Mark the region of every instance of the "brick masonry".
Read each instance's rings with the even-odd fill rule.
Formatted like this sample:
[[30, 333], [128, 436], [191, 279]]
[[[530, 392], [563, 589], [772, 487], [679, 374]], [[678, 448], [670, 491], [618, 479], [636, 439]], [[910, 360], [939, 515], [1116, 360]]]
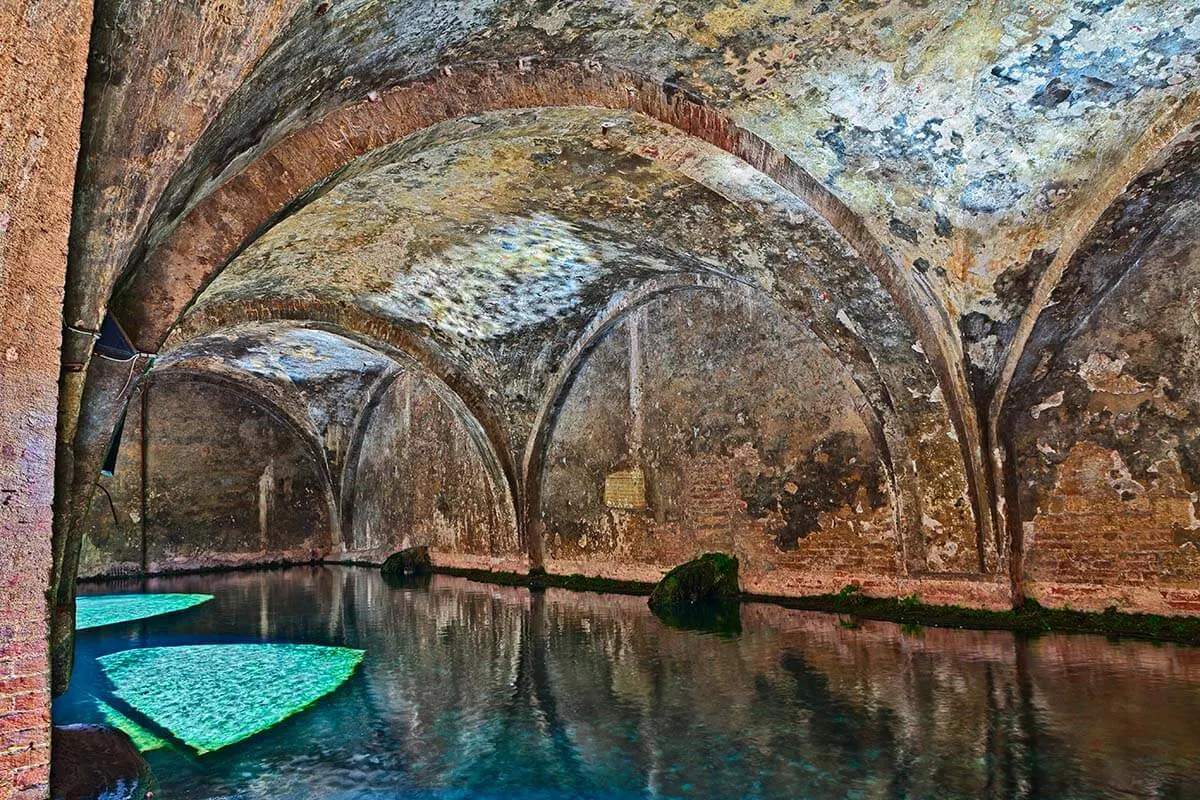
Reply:
[[73, 182], [78, 145], [91, 3], [56, 0], [37, 2], [6, 0], [0, 3], [0, 49], [4, 59], [0, 71], [0, 403], [0, 605], [0, 798], [39, 798], [48, 795], [49, 719], [46, 588], [50, 567], [50, 538], [61, 313]]

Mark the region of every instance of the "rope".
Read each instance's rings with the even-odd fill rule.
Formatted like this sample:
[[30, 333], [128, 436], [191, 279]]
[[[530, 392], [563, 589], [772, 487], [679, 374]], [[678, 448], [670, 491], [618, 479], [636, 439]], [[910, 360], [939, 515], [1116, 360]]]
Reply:
[[[132, 362], [129, 374], [125, 383], [117, 397], [123, 397], [132, 382], [133, 377], [136, 370], [136, 359], [143, 356], [147, 358], [148, 362], [142, 374], [148, 373], [157, 358], [156, 354], [138, 352], [132, 357], [128, 359], [107, 359], [112, 361], [116, 361], [120, 363]], [[108, 357], [101, 356], [103, 359]]]
[[91, 329], [81, 328], [75, 326], [67, 325], [63, 327], [66, 332], [88, 335], [95, 340], [100, 338], [101, 334], [100, 331]]
[[120, 531], [121, 526], [115, 506], [111, 495], [107, 489], [98, 481], [94, 482], [95, 487], [100, 489], [106, 496], [114, 522], [114, 523]]
[[151, 357], [155, 354], [143, 353], [139, 351], [135, 351], [133, 355], [127, 358], [117, 358], [97, 352], [95, 354], [97, 357], [117, 363], [127, 363], [143, 356]]

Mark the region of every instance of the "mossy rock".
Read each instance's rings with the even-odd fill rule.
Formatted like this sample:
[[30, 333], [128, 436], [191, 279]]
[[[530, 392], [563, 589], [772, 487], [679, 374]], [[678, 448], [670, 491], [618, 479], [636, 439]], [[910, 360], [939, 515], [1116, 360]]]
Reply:
[[381, 573], [385, 578], [394, 577], [401, 577], [431, 574], [433, 567], [428, 546], [422, 545], [405, 549], [397, 552], [388, 557], [381, 567]]
[[673, 569], [665, 575], [652, 592], [648, 602], [652, 610], [684, 610], [697, 604], [721, 601], [736, 601], [741, 596], [738, 584], [738, 562], [736, 558], [720, 553], [708, 553]]

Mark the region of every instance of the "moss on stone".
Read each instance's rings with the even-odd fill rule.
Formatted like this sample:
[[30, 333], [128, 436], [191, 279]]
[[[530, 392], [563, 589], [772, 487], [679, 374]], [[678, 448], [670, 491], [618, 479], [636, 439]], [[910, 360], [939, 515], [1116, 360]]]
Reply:
[[[770, 603], [796, 609], [830, 612], [849, 616], [841, 621], [844, 626], [853, 626], [862, 618], [916, 625], [984, 630], [1009, 630], [1026, 636], [1053, 632], [1090, 634], [1200, 645], [1200, 618], [1121, 613], [1113, 609], [1100, 613], [1045, 608], [1033, 601], [1026, 601], [1019, 610], [995, 611], [922, 603], [912, 598], [876, 598], [865, 595], [856, 587], [849, 587], [840, 593], [789, 598], [769, 595], [740, 594], [741, 601]], [[436, 572], [494, 584], [540, 588], [556, 587], [574, 590], [649, 596], [655, 588], [652, 584], [575, 575], [527, 574], [437, 567]]]
[[644, 582], [620, 580], [587, 576], [579, 574], [563, 575], [549, 574], [543, 571], [533, 571], [524, 574], [511, 572], [445, 567], [436, 567], [435, 572], [487, 583], [512, 586], [524, 586], [532, 589], [561, 588], [577, 591], [586, 591], [632, 595], [649, 595], [654, 588], [654, 584]]
[[401, 550], [393, 554], [386, 559], [381, 567], [381, 572], [385, 578], [390, 578], [419, 575], [426, 575], [432, 573], [433, 567], [428, 546], [422, 545]]
[[1047, 608], [1032, 600], [1026, 600], [1020, 608], [1003, 611], [975, 609], [952, 605], [932, 605], [919, 602], [912, 597], [898, 598], [874, 598], [855, 591], [795, 598], [744, 594], [743, 600], [774, 603], [790, 608], [841, 613], [857, 618], [895, 622], [904, 625], [990, 630], [1008, 630], [1025, 635], [1038, 635], [1048, 633], [1080, 633], [1200, 645], [1200, 618], [1123, 613], [1111, 608], [1102, 613]]
[[698, 604], [720, 601], [736, 601], [741, 596], [738, 584], [738, 559], [719, 553], [708, 553], [676, 567], [666, 574], [652, 592], [649, 601], [651, 609], [656, 611], [672, 609], [677, 610]]

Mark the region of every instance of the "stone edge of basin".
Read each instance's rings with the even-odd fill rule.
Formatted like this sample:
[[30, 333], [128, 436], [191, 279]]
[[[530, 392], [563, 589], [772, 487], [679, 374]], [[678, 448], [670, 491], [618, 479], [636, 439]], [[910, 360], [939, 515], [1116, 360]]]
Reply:
[[[864, 594], [850, 583], [838, 593], [792, 597], [742, 592], [738, 599], [743, 602], [768, 603], [794, 609], [847, 615], [856, 618], [892, 622], [908, 626], [1010, 631], [1022, 635], [1033, 636], [1051, 633], [1073, 633], [1177, 643], [1200, 646], [1200, 617], [1178, 617], [1122, 612], [1113, 609], [1097, 612], [1047, 608], [1032, 600], [1026, 600], [1019, 608], [1001, 611], [922, 603], [914, 596], [898, 598], [879, 598]], [[488, 583], [537, 589], [556, 588], [603, 593], [649, 596], [657, 584], [594, 577], [577, 574], [557, 575], [543, 572], [519, 573], [436, 566], [432, 572]]]
[[[739, 599], [744, 602], [769, 603], [789, 608], [849, 615], [858, 618], [900, 623], [904, 625], [983, 630], [1006, 630], [1025, 635], [1053, 633], [1075, 633], [1179, 643], [1200, 646], [1200, 617], [1169, 616], [1121, 612], [1114, 609], [1098, 612], [1048, 608], [1028, 599], [1020, 608], [1000, 611], [923, 603], [913, 597], [879, 598], [860, 593], [850, 584], [838, 593], [800, 596], [784, 596], [743, 592]], [[539, 589], [554, 588], [649, 597], [656, 583], [594, 577], [577, 574], [561, 575], [537, 571], [522, 573], [442, 566], [434, 564], [433, 573], [465, 578], [479, 582]], [[339, 565], [379, 568], [379, 562], [334, 559], [286, 563], [279, 562], [257, 565], [217, 566], [140, 575], [101, 576], [80, 580], [89, 583], [120, 581], [135, 578], [280, 569], [301, 566]]]

